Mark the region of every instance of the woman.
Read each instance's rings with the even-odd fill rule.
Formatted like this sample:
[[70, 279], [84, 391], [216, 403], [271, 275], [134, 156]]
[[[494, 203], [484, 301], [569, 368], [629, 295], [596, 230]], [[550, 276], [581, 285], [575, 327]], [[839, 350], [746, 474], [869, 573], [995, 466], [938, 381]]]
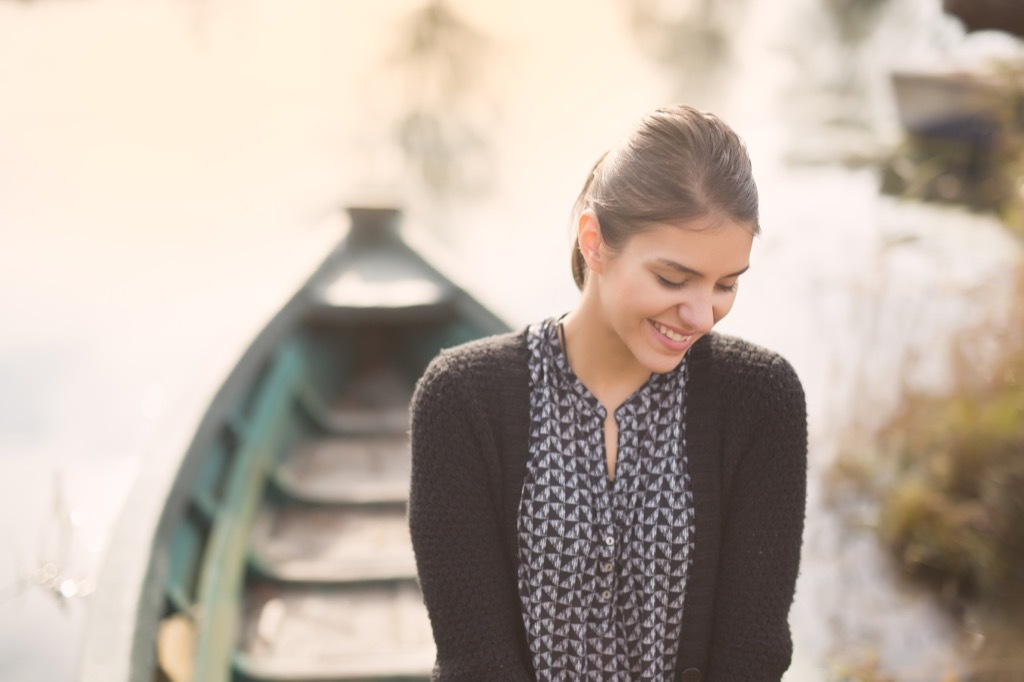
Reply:
[[582, 295], [573, 311], [514, 333], [485, 339], [442, 352], [420, 380], [411, 408], [413, 465], [409, 517], [420, 582], [438, 648], [434, 679], [478, 681], [531, 680], [779, 680], [789, 664], [792, 648], [787, 618], [798, 568], [805, 501], [806, 415], [801, 383], [785, 359], [749, 343], [709, 332], [730, 310], [758, 228], [757, 192], [745, 146], [725, 122], [681, 104], [655, 111], [596, 163], [573, 211], [577, 237], [571, 268]]

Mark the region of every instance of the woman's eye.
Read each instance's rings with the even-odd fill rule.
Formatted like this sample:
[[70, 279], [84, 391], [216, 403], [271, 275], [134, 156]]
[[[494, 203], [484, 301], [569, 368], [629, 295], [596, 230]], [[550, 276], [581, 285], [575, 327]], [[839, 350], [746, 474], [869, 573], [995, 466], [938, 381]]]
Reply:
[[678, 289], [682, 287], [685, 283], [685, 281], [680, 282], [676, 282], [668, 279], [660, 275], [656, 275], [657, 280], [664, 286], [671, 289]]
[[726, 293], [731, 293], [736, 291], [738, 287], [738, 281], [731, 284], [719, 284], [715, 287], [720, 291]]

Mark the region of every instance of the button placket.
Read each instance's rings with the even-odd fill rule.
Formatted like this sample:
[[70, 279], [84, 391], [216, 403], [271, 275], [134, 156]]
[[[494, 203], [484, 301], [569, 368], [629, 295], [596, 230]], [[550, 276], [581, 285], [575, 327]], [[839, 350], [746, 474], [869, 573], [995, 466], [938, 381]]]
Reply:
[[[539, 372], [533, 383], [547, 384], [545, 396], [531, 394], [531, 420], [540, 426], [531, 435], [531, 453], [540, 453], [531, 461], [543, 475], [535, 479], [540, 491], [524, 497], [530, 505], [520, 532], [533, 544], [524, 543], [521, 588], [533, 614], [528, 623], [543, 625], [554, 618], [560, 628], [567, 618], [573, 631], [567, 640], [575, 658], [550, 679], [629, 680], [630, 655], [645, 605], [635, 597], [644, 590], [654, 557], [647, 557], [662, 537], [676, 538], [674, 524], [661, 535], [653, 534], [662, 522], [648, 511], [650, 495], [663, 495], [680, 487], [675, 480], [686, 475], [685, 467], [664, 459], [685, 453], [685, 439], [676, 374], [670, 375], [671, 387], [657, 375], [622, 406], [616, 417], [619, 428], [618, 458], [614, 479], [608, 479], [603, 433], [604, 409], [571, 374], [553, 331], [549, 335], [550, 347], [530, 347], [543, 361], [556, 360]], [[543, 575], [549, 563], [558, 570], [560, 594], [552, 596], [544, 589], [551, 584]], [[672, 496], [669, 506], [691, 515], [692, 497]], [[549, 599], [562, 601], [563, 609], [535, 608], [534, 596], [539, 604], [549, 606]], [[537, 657], [553, 656], [542, 641]], [[674, 629], [659, 637], [676, 638]]]
[[601, 625], [601, 635], [610, 643], [607, 639], [613, 633], [607, 626], [613, 622], [614, 612], [614, 598], [616, 586], [616, 574], [614, 570], [618, 543], [615, 533], [612, 510], [606, 506], [606, 515], [605, 534], [600, 544], [600, 548], [595, 558], [597, 563], [596, 580], [597, 595], [600, 606]]
[[605, 608], [606, 617], [602, 625], [603, 634], [610, 646], [614, 646], [614, 626], [615, 596], [617, 592], [618, 574], [616, 570], [618, 559], [622, 551], [617, 509], [623, 493], [624, 477], [628, 477], [629, 472], [624, 463], [628, 458], [629, 441], [628, 434], [629, 424], [628, 411], [620, 407], [615, 416], [619, 426], [619, 439], [615, 478], [609, 481], [604, 471], [603, 480], [606, 484], [602, 498], [604, 505], [602, 517], [605, 523], [606, 533], [603, 539], [603, 546], [599, 553], [597, 571], [598, 581], [603, 587], [599, 595]]

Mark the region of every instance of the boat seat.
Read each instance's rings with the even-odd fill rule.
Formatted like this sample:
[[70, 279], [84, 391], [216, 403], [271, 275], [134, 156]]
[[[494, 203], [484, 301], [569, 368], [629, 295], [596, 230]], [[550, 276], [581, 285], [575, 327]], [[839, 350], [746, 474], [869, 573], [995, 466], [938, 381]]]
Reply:
[[435, 653], [429, 621], [416, 585], [404, 583], [355, 588], [343, 587], [328, 590], [299, 586], [280, 586], [269, 583], [252, 587], [248, 593], [239, 645], [234, 656], [234, 667], [247, 680], [267, 680], [352, 682], [377, 679], [394, 681], [425, 682], [430, 679]]
[[401, 399], [378, 405], [366, 404], [366, 401], [352, 401], [343, 398], [327, 404], [312, 385], [308, 383], [298, 389], [298, 400], [301, 407], [320, 428], [333, 434], [344, 435], [404, 435], [409, 429], [409, 403], [411, 390], [403, 393]]
[[405, 433], [395, 434], [348, 436], [329, 435], [313, 437], [299, 442], [274, 471], [271, 478], [278, 489], [293, 499], [310, 503], [333, 504], [402, 503], [408, 498], [411, 469], [411, 457], [408, 437]]
[[265, 496], [249, 535], [250, 569], [243, 620], [233, 660], [237, 679], [246, 681], [349, 682], [376, 680], [419, 682], [429, 680], [435, 653], [429, 622], [415, 578], [416, 572], [405, 512], [410, 470], [409, 444], [406, 434], [387, 433], [368, 435], [314, 435], [296, 444], [272, 474], [276, 493]]
[[365, 505], [354, 507], [335, 505], [313, 505], [280, 501], [263, 503], [250, 534], [251, 564], [258, 572], [273, 580], [314, 583], [390, 581], [415, 581], [416, 568], [403, 504]]

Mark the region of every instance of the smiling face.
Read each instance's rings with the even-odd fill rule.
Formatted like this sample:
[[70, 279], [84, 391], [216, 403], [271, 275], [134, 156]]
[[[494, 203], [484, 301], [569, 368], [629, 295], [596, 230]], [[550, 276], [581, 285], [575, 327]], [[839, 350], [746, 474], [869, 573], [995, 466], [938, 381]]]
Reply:
[[620, 250], [612, 250], [602, 241], [596, 219], [592, 213], [580, 218], [593, 224], [588, 228], [581, 223], [580, 237], [591, 272], [586, 287], [592, 287], [604, 326], [612, 332], [623, 348], [639, 365], [652, 372], [664, 373], [674, 368], [697, 339], [706, 333], [731, 310], [736, 296], [739, 276], [748, 268], [753, 236], [750, 226], [714, 216], [702, 217], [682, 223], [657, 224], [630, 237]]

